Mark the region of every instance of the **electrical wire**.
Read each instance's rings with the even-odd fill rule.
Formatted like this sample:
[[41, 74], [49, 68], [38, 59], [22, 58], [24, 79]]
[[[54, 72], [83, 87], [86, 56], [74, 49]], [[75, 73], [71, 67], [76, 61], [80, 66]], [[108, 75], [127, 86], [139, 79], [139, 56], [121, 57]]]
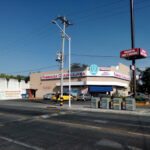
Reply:
[[[113, 2], [108, 5], [109, 4], [101, 5], [103, 6], [98, 6], [94, 8], [85, 10], [82, 11], [77, 14], [80, 14], [82, 12], [82, 13], [90, 10], [95, 10], [97, 8], [108, 6], [114, 5], [115, 4], [119, 2], [121, 2], [121, 0], [118, 1], [114, 2]], [[118, 12], [114, 14], [103, 16], [98, 17], [101, 18], [99, 17], [103, 18], [106, 18], [119, 15], [127, 12], [125, 11], [121, 11], [119, 12]], [[84, 18], [89, 17], [89, 15], [85, 17], [80, 20], [83, 20], [78, 23], [82, 22], [85, 22]], [[139, 1], [141, 2], [136, 2], [136, 4], [142, 3], [146, 1]], [[44, 37], [47, 37], [53, 35], [49, 33], [49, 36], [48, 34]], [[150, 7], [150, 6], [146, 6], [144, 7], [140, 7], [140, 9], [143, 8]], [[125, 6], [120, 6], [122, 7], [117, 7], [119, 10], [119, 8], [123, 8]], [[24, 48], [25, 46], [30, 44], [27, 44], [29, 43], [23, 45]], [[12, 47], [11, 46], [11, 50], [13, 53], [14, 55], [14, 51], [12, 51]], [[36, 33], [36, 31], [32, 31], [34, 32], [30, 32], [32, 33]], [[13, 50], [19, 49], [21, 48], [17, 48]], [[32, 43], [33, 39], [32, 40], [30, 43]], [[9, 51], [4, 51], [7, 52]], [[92, 19], [94, 19], [93, 17]], [[45, 26], [47, 26], [46, 24]], [[53, 29], [52, 31], [54, 31]], [[38, 37], [40, 37], [39, 35]], [[108, 10], [107, 11], [108, 13]], [[97, 20], [97, 17], [96, 18]]]
[[60, 65], [52, 65], [54, 66], [49, 66], [37, 68], [33, 69], [25, 70], [14, 72], [9, 72], [5, 74], [12, 74], [21, 73], [25, 73], [29, 72], [38, 71], [51, 68], [55, 68], [59, 66]]
[[[90, 15], [85, 16], [80, 18], [78, 18], [77, 22], [79, 23], [77, 24], [82, 23], [83, 23], [90, 20], [90, 21], [95, 20], [95, 21], [99, 19], [108, 19], [108, 18], [120, 15], [127, 13], [129, 14], [130, 12], [131, 11], [123, 10], [120, 8], [128, 7], [128, 5], [124, 6], [114, 8], [116, 11], [117, 9], [117, 12], [113, 13], [111, 11], [111, 14], [107, 14], [105, 13], [108, 13], [108, 10], [101, 11], [106, 14], [106, 15], [98, 15], [100, 14], [94, 15], [94, 18], [92, 15], [92, 18], [89, 18]], [[150, 6], [150, 5], [145, 5], [147, 6], [137, 7], [139, 8], [134, 8], [135, 13], [136, 11], [140, 11], [144, 8], [149, 8]], [[138, 3], [136, 3], [136, 5], [142, 3], [140, 2]], [[119, 10], [121, 9], [121, 11], [118, 11]]]

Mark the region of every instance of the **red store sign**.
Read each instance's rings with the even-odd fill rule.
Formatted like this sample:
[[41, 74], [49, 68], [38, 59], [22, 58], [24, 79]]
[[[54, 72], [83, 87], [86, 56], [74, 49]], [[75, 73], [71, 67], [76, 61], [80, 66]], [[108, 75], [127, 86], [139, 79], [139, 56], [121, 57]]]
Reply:
[[122, 58], [129, 60], [135, 59], [146, 58], [147, 56], [147, 51], [143, 50], [145, 49], [139, 48], [135, 48], [133, 49], [125, 50], [121, 51], [120, 56]]
[[[56, 79], [61, 78], [61, 74], [51, 74], [53, 75], [47, 74], [49, 75], [45, 75], [41, 77], [41, 80]], [[71, 73], [71, 77], [81, 77], [85, 76], [85, 72], [74, 72], [76, 73]], [[63, 78], [69, 78], [69, 73], [65, 73], [63, 76]]]

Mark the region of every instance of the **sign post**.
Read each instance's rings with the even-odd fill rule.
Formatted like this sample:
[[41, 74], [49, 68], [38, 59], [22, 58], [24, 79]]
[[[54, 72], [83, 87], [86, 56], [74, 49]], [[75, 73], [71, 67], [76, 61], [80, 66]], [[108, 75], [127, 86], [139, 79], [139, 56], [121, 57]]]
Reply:
[[147, 52], [144, 50], [140, 48], [135, 48], [134, 32], [134, 21], [133, 6], [133, 0], [130, 0], [130, 6], [131, 22], [131, 45], [132, 49], [129, 50], [121, 51], [120, 57], [128, 60], [132, 60], [132, 66], [134, 69], [132, 70], [133, 76], [133, 89], [134, 99], [136, 95], [136, 69], [135, 60], [140, 58], [144, 58], [147, 57]]

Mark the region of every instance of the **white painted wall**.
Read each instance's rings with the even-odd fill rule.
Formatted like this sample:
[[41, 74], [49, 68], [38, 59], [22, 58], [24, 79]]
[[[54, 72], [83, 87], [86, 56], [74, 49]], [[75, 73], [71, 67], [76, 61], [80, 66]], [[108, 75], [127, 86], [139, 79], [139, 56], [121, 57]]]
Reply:
[[29, 82], [27, 83], [24, 82], [26, 81], [21, 80], [21, 82], [17, 82], [19, 81], [15, 79], [10, 79], [8, 82], [6, 79], [2, 78], [0, 78], [0, 100], [11, 99], [17, 99], [21, 98], [21, 94], [25, 94], [26, 93], [26, 89], [29, 89]]

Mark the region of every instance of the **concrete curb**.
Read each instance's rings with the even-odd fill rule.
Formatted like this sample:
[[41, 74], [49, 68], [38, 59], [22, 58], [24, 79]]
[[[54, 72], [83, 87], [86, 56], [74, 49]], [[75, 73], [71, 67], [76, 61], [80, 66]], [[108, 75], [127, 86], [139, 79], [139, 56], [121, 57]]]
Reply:
[[136, 116], [134, 115], [138, 116], [136, 115], [143, 116], [150, 116], [150, 112], [148, 112], [145, 110], [141, 110], [137, 111], [139, 110], [134, 111], [122, 110], [103, 109], [99, 108], [100, 109], [88, 108], [80, 108], [82, 107], [78, 108], [80, 107], [76, 108], [78, 107], [72, 107], [70, 108], [66, 106], [59, 107], [61, 106], [56, 106], [58, 110], [59, 109], [69, 110], [78, 111], [84, 111], [93, 112], [97, 112], [102, 113], [100, 112], [105, 113], [117, 114], [124, 115], [132, 115]]

